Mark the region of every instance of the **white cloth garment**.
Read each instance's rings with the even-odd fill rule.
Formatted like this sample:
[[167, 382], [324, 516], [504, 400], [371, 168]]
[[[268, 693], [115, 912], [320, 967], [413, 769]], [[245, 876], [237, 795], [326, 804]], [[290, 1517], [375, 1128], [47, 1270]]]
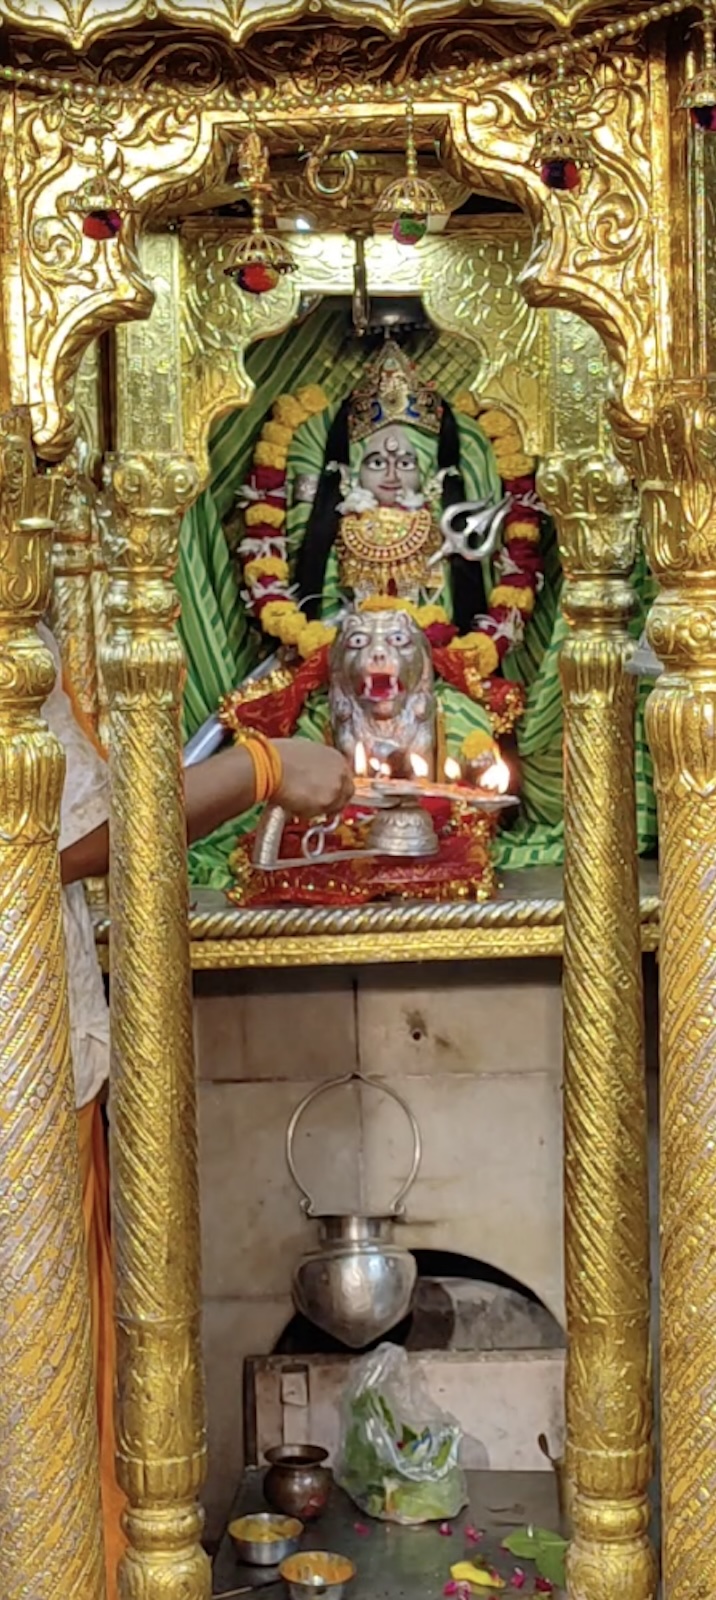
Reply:
[[[71, 1048], [78, 1111], [97, 1095], [109, 1074], [109, 1016], [100, 966], [97, 958], [92, 923], [81, 882], [64, 887], [62, 897], [67, 959]], [[55, 687], [43, 706], [43, 717], [65, 750], [66, 770], [61, 805], [59, 849], [64, 850], [102, 825], [109, 817], [109, 779], [107, 767], [75, 719], [69, 698], [63, 690], [60, 654], [55, 639], [45, 625], [38, 625], [38, 633], [51, 652], [57, 671]]]

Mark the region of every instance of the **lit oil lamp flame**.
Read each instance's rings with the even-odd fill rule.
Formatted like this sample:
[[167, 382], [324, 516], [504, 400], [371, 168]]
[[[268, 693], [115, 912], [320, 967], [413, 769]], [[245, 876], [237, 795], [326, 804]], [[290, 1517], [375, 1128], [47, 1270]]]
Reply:
[[354, 753], [354, 772], [356, 777], [363, 778], [367, 777], [367, 760], [365, 747], [361, 741], [358, 741], [355, 746]]
[[499, 759], [494, 762], [484, 771], [480, 775], [479, 783], [481, 788], [500, 795], [508, 793], [510, 782], [510, 769], [503, 760]]
[[462, 769], [460, 763], [452, 757], [446, 757], [444, 764], [444, 777], [449, 782], [460, 782], [462, 779]]
[[409, 758], [410, 764], [414, 778], [423, 779], [428, 777], [429, 769], [428, 762], [418, 754], [410, 753]]

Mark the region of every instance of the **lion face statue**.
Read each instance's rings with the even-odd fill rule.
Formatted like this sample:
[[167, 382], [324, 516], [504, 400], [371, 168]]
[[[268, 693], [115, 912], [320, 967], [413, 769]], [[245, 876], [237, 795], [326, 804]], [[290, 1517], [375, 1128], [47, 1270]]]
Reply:
[[431, 773], [434, 769], [435, 709], [432, 660], [429, 645], [420, 627], [406, 611], [385, 610], [351, 614], [343, 621], [331, 651], [329, 696], [334, 743], [353, 763], [356, 743], [361, 742], [369, 758], [387, 762], [395, 752], [420, 754], [428, 763]]

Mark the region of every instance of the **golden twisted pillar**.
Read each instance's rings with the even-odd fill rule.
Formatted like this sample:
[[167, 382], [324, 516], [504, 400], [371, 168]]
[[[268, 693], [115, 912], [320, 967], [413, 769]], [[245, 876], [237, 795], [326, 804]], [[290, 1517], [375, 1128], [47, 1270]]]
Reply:
[[175, 627], [178, 604], [172, 576], [177, 557], [180, 517], [197, 490], [193, 464], [179, 456], [124, 454], [109, 459], [105, 468], [106, 505], [112, 514], [102, 520], [107, 568], [107, 633], [102, 657], [109, 698], [112, 778], [112, 862], [110, 896], [112, 927], [112, 1142], [118, 1349], [118, 1471], [129, 1502], [126, 1524], [131, 1547], [119, 1567], [121, 1600], [206, 1600], [210, 1593], [210, 1565], [199, 1544], [203, 1517], [197, 1500], [205, 1471], [205, 1430], [200, 1338], [200, 1268], [197, 1140], [180, 719], [184, 667]]
[[716, 1497], [713, 1491], [713, 1463], [716, 1458], [716, 458], [716, 393], [705, 383], [677, 385], [659, 409], [654, 428], [639, 444], [637, 455], [649, 559], [662, 587], [649, 621], [649, 640], [666, 668], [649, 698], [647, 716], [659, 812], [661, 899], [660, 980], [661, 1004], [661, 1402], [663, 1570], [664, 1600], [691, 1600], [716, 1593]]
[[52, 627], [80, 705], [95, 728], [99, 727], [99, 694], [93, 592], [94, 546], [91, 494], [91, 486], [83, 474], [75, 452], [56, 471], [57, 505], [55, 527], [51, 613]]
[[634, 772], [634, 680], [625, 675], [633, 601], [629, 578], [636, 552], [636, 503], [629, 477], [613, 458], [597, 452], [579, 452], [547, 460], [539, 475], [539, 491], [556, 521], [565, 579], [563, 605], [569, 628], [561, 659], [565, 725], [564, 1126], [565, 1257], [568, 1346], [567, 1387], [567, 1468], [575, 1486], [574, 1539], [568, 1562], [569, 1600], [649, 1600], [655, 1593], [655, 1564], [648, 1538], [651, 1429], [647, 1135]]
[[105, 1593], [100, 1514], [96, 1411], [89, 1327], [89, 1289], [81, 1208], [78, 1135], [71, 1064], [57, 844], [64, 763], [62, 749], [39, 715], [54, 682], [54, 665], [35, 628], [49, 601], [53, 522], [32, 515], [33, 484], [28, 421], [17, 412], [0, 418], [0, 1011], [4, 1020], [0, 1048], [0, 1405], [0, 1592], [5, 1600], [54, 1600], [61, 1595], [101, 1600]]

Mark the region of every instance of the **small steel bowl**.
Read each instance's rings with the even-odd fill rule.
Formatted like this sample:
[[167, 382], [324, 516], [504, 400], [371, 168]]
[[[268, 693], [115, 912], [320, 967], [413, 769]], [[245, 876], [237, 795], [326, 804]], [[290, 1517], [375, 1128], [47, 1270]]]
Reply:
[[353, 1563], [346, 1557], [326, 1552], [306, 1552], [289, 1557], [281, 1563], [280, 1574], [287, 1583], [291, 1600], [309, 1600], [313, 1597], [318, 1597], [322, 1600], [341, 1600], [347, 1586], [357, 1573]]
[[[295, 1518], [261, 1512], [244, 1516], [230, 1523], [228, 1531], [239, 1559], [250, 1566], [277, 1567], [287, 1558], [293, 1556], [298, 1549], [304, 1530], [303, 1525]], [[271, 1537], [255, 1538], [257, 1524]]]

